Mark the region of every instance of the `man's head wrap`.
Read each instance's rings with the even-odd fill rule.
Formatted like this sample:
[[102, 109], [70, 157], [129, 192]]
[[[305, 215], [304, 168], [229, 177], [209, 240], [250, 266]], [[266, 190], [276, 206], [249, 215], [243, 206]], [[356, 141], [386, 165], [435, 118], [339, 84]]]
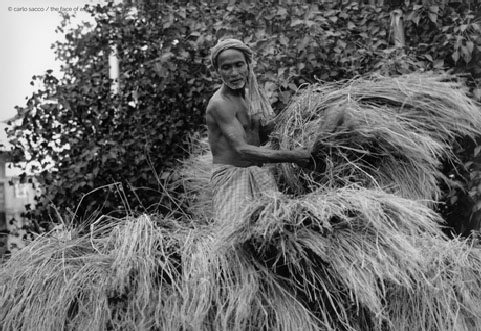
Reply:
[[261, 120], [261, 124], [266, 124], [269, 119], [273, 117], [274, 113], [269, 102], [262, 91], [259, 87], [253, 71], [253, 52], [246, 44], [239, 40], [230, 38], [221, 40], [211, 49], [211, 62], [216, 71], [218, 68], [218, 57], [224, 50], [236, 50], [241, 52], [244, 54], [248, 67], [248, 80], [246, 84], [247, 91], [246, 95], [249, 106], [249, 116], [253, 115]]

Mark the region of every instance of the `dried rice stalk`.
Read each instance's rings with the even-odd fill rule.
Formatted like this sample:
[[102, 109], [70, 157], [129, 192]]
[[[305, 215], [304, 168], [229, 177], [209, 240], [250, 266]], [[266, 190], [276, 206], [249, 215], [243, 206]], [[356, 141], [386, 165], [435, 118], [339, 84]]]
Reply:
[[432, 238], [425, 238], [420, 244], [423, 248], [423, 253], [427, 262], [424, 280], [415, 280], [411, 291], [397, 287], [390, 287], [387, 292], [388, 310], [393, 330], [406, 331], [424, 331], [447, 330], [468, 331], [481, 329], [481, 267], [481, 251], [479, 247], [473, 247], [473, 241], [457, 239], [448, 241], [443, 241]]
[[276, 330], [320, 330], [320, 325], [313, 314], [280, 285], [279, 280], [264, 266], [257, 264], [245, 255], [237, 255], [230, 252], [219, 251], [214, 244], [217, 233], [212, 227], [209, 233], [203, 233], [192, 237], [185, 247], [183, 270], [184, 278], [182, 296], [185, 300], [182, 307], [183, 324], [185, 329], [190, 330]]
[[[441, 254], [443, 245], [449, 243], [441, 231], [440, 216], [422, 204], [378, 191], [349, 187], [315, 192], [299, 198], [290, 198], [283, 195], [267, 196], [254, 202], [245, 211], [244, 223], [238, 224], [228, 224], [221, 230], [218, 239], [219, 251], [231, 252], [235, 256], [246, 256], [250, 263], [266, 266], [275, 274], [274, 278], [281, 282], [281, 286], [300, 302], [307, 306], [324, 325], [351, 330], [370, 330], [388, 325], [393, 327], [388, 330], [400, 330], [399, 316], [393, 314], [401, 303], [385, 301], [394, 292], [396, 298], [403, 294], [402, 298], [422, 298], [421, 304], [434, 297], [428, 276], [432, 274], [433, 258]], [[437, 314], [426, 314], [410, 321], [403, 320], [407, 328], [421, 321], [426, 325], [436, 325], [436, 329], [419, 327], [419, 330], [450, 330], [448, 323], [437, 322], [438, 314], [448, 317], [459, 313], [474, 318], [474, 308], [481, 305], [480, 291], [473, 286], [464, 287], [464, 295], [470, 298], [471, 304], [464, 314], [453, 303], [440, 300], [431, 305]], [[480, 277], [481, 269], [474, 271], [481, 256], [479, 252], [466, 263], [471, 269], [471, 277]], [[437, 296], [448, 295], [452, 285], [445, 276], [446, 285]], [[443, 270], [447, 273], [452, 272], [457, 262], [452, 259], [452, 265]], [[429, 254], [425, 251], [431, 246], [437, 249]], [[417, 315], [409, 310], [407, 319]], [[411, 309], [408, 303], [404, 303], [406, 309]], [[478, 314], [476, 324], [481, 322]], [[466, 248], [466, 254], [473, 254]]]
[[182, 222], [161, 218], [154, 221], [146, 216], [121, 220], [102, 219], [94, 223], [89, 233], [81, 235], [79, 231], [58, 234], [54, 237], [42, 236], [10, 259], [0, 271], [0, 314], [3, 330], [153, 330], [285, 330], [342, 330], [359, 331], [381, 329], [388, 331], [411, 329], [416, 331], [451, 330], [454, 323], [478, 327], [480, 322], [481, 295], [479, 291], [481, 253], [467, 245], [449, 244], [440, 231], [439, 216], [421, 204], [381, 192], [357, 187], [314, 192], [301, 198], [274, 195], [257, 200], [245, 210], [244, 222], [219, 228], [194, 222]]
[[397, 77], [376, 77], [370, 80], [358, 79], [342, 84], [334, 83], [311, 86], [303, 91], [281, 115], [274, 135], [275, 145], [281, 149], [310, 148], [319, 165], [320, 174], [312, 176], [290, 164], [278, 165], [279, 176], [290, 192], [301, 194], [309, 192], [315, 187], [325, 185], [339, 187], [355, 182], [367, 187], [379, 187], [403, 197], [419, 200], [436, 200], [439, 196], [439, 180], [446, 180], [439, 169], [441, 160], [456, 161], [451, 149], [455, 137], [477, 135], [481, 126], [481, 107], [466, 96], [466, 87], [454, 77], [446, 74], [420, 74], [416, 73]]
[[190, 139], [190, 146], [189, 157], [183, 161], [181, 167], [176, 170], [177, 174], [178, 180], [170, 184], [174, 187], [181, 187], [183, 191], [182, 198], [184, 211], [198, 220], [206, 222], [210, 220], [212, 216], [212, 193], [210, 185], [210, 180], [212, 165], [212, 155], [208, 144], [207, 137], [193, 135]]
[[136, 219], [117, 220], [113, 219], [100, 219], [89, 233], [69, 240], [67, 235], [61, 240], [47, 235], [40, 237], [8, 260], [0, 272], [0, 314], [3, 330], [27, 331], [60, 330], [148, 330], [153, 326], [171, 326], [177, 323], [175, 312], [176, 303], [172, 304], [179, 290], [178, 285], [180, 261], [179, 248], [187, 232], [180, 224], [171, 220], [164, 220], [164, 227], [155, 226], [147, 215]]
[[173, 331], [178, 330], [258, 330], [264, 327], [270, 330], [319, 330], [319, 324], [313, 314], [282, 287], [272, 273], [264, 266], [253, 264], [245, 257], [218, 251], [213, 244], [216, 236], [213, 228], [194, 222], [185, 222], [190, 226], [197, 223], [197, 228], [187, 227], [176, 221], [167, 219], [157, 219], [155, 223], [147, 215], [134, 219], [101, 219], [94, 223], [89, 232], [81, 236], [61, 233], [57, 233], [55, 238], [44, 234], [9, 260], [1, 271], [0, 307], [3, 330], [27, 331], [40, 330], [149, 330], [156, 329]]

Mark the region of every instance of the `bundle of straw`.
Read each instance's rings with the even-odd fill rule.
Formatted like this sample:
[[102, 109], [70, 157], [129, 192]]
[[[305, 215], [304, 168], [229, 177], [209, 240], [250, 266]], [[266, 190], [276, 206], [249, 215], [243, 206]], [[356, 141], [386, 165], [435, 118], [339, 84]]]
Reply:
[[325, 185], [338, 187], [355, 182], [367, 187], [379, 187], [403, 197], [419, 200], [436, 200], [439, 196], [439, 180], [447, 180], [439, 169], [441, 159], [455, 162], [452, 146], [456, 137], [477, 135], [481, 126], [481, 107], [468, 97], [466, 87], [460, 79], [444, 74], [415, 73], [398, 77], [386, 77], [360, 78], [344, 83], [315, 84], [304, 89], [285, 111], [279, 115], [278, 124], [273, 136], [279, 149], [294, 149], [300, 146], [310, 148], [316, 161], [319, 174], [312, 177], [309, 173], [289, 164], [278, 165], [279, 178], [286, 186], [288, 191], [299, 194], [310, 192], [313, 188]]
[[282, 282], [266, 267], [253, 261], [245, 254], [237, 254], [231, 251], [218, 250], [215, 244], [218, 233], [214, 231], [209, 237], [198, 238], [185, 247], [192, 253], [185, 254], [183, 292], [182, 296], [185, 300], [182, 307], [183, 324], [184, 330], [223, 330], [227, 331], [262, 330], [306, 330], [311, 331], [322, 330], [319, 322], [311, 311], [294, 297], [282, 286]]
[[[370, 330], [401, 330], [401, 320], [407, 328], [418, 330], [451, 330], [453, 319], [445, 323], [438, 321], [439, 315], [444, 315], [446, 320], [457, 314], [474, 318], [476, 323], [480, 323], [481, 319], [474, 314], [474, 309], [481, 306], [480, 290], [475, 288], [480, 279], [481, 269], [474, 271], [479, 265], [480, 253], [473, 254], [468, 248], [457, 252], [473, 255], [463, 262], [464, 270], [470, 269], [469, 277], [477, 277], [476, 283], [464, 286], [457, 284], [460, 279], [442, 278], [446, 283], [443, 288], [433, 288], [433, 260], [441, 260], [448, 242], [441, 230], [441, 217], [423, 204], [379, 191], [353, 187], [314, 192], [297, 198], [280, 195], [267, 196], [254, 202], [245, 211], [242, 223], [226, 225], [218, 234], [218, 250], [249, 261], [251, 265], [259, 265], [267, 268], [272, 275], [269, 280], [277, 283], [316, 317], [321, 329]], [[404, 310], [415, 310], [418, 306], [410, 308], [410, 298], [419, 297], [420, 304], [437, 295], [438, 300], [430, 305], [435, 312], [418, 317], [412, 311], [404, 318], [395, 312], [400, 302], [392, 299], [404, 300]], [[453, 285], [461, 288], [465, 296], [471, 299], [469, 309], [462, 310], [450, 301], [443, 301], [442, 297], [452, 292]], [[451, 259], [452, 266], [443, 269], [446, 274], [459, 267], [460, 263]]]
[[[168, 219], [160, 219], [156, 222], [146, 216], [135, 219], [97, 221], [86, 235], [76, 236], [67, 231], [53, 236], [44, 235], [9, 260], [0, 272], [0, 315], [3, 330], [28, 331], [43, 330], [194, 330], [198, 331], [219, 330], [320, 330], [318, 321], [312, 312], [298, 301], [266, 267], [252, 262], [248, 257], [221, 251], [214, 245], [217, 234], [212, 227], [186, 228], [178, 222]], [[184, 222], [190, 225], [197, 222]]]
[[9, 259], [0, 271], [0, 319], [2, 323], [2, 330], [28, 331], [75, 330], [148, 330], [154, 326], [167, 330], [179, 329], [176, 325], [180, 319], [175, 313], [177, 295], [181, 261], [179, 252], [188, 232], [181, 224], [172, 220], [164, 220], [164, 226], [155, 225], [146, 215], [136, 219], [101, 219], [84, 235], [72, 237], [68, 230], [61, 238], [48, 235], [41, 236], [25, 248]]
[[421, 281], [417, 280], [413, 283], [413, 289], [409, 291], [405, 289], [391, 286], [387, 292], [387, 306], [393, 330], [406, 331], [445, 330], [458, 330], [462, 331], [481, 330], [481, 263], [481, 251], [479, 247], [473, 247], [474, 242], [471, 238], [467, 240], [440, 241], [433, 238], [426, 238], [420, 243], [424, 248], [426, 263], [425, 279]]
[[212, 156], [208, 142], [207, 137], [198, 135], [193, 135], [189, 137], [189, 157], [181, 162], [181, 166], [176, 171], [176, 176], [177, 180], [170, 183], [171, 189], [178, 188], [182, 191], [181, 198], [181, 202], [184, 212], [193, 217], [197, 220], [206, 222], [212, 218], [212, 193], [210, 185], [210, 180], [212, 165]]
[[422, 204], [379, 191], [352, 186], [343, 188], [319, 191], [297, 198], [279, 194], [262, 197], [246, 208], [240, 223], [217, 226], [186, 220], [147, 217], [116, 219], [101, 218], [87, 231], [66, 231], [40, 237], [9, 260], [0, 271], [0, 316], [3, 330], [167, 330], [226, 331], [263, 330], [348, 330], [352, 331], [383, 330], [448, 331], [455, 325], [462, 331], [480, 326], [481, 289], [481, 254], [479, 250], [458, 241], [448, 242], [442, 233], [440, 216]]

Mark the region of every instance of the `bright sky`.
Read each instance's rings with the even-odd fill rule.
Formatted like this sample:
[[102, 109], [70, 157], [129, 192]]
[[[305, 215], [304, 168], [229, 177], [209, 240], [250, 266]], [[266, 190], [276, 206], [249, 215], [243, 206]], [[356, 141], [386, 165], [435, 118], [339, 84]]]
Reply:
[[[33, 75], [42, 73], [51, 68], [55, 73], [59, 73], [60, 63], [55, 60], [54, 52], [50, 48], [52, 43], [64, 37], [54, 32], [61, 20], [58, 10], [62, 9], [70, 12], [79, 11], [86, 4], [94, 5], [98, 3], [105, 3], [105, 0], [2, 0], [0, 4], [0, 62], [2, 66], [2, 72], [0, 76], [0, 121], [4, 121], [16, 115], [15, 106], [25, 106], [26, 98], [30, 96], [33, 91], [30, 82]], [[76, 16], [81, 20], [87, 19], [91, 16], [81, 14]]]

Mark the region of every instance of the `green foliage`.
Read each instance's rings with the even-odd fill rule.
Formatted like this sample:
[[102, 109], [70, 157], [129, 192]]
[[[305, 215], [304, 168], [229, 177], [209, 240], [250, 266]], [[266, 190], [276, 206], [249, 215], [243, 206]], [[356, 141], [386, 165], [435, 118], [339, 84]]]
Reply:
[[[435, 70], [443, 69], [467, 75], [473, 98], [481, 101], [481, 15], [477, 15], [472, 11], [461, 8], [456, 11], [452, 7], [436, 5], [429, 6], [413, 5], [405, 12], [406, 16], [405, 27], [408, 45], [418, 45], [410, 48], [416, 52], [417, 58], [422, 60], [424, 69]], [[481, 225], [481, 185], [480, 158], [479, 154], [481, 139], [477, 138], [477, 142], [465, 139], [455, 146], [456, 152], [461, 161], [460, 165], [445, 164], [445, 174], [457, 184], [457, 189], [447, 190], [444, 199], [446, 205], [440, 208], [449, 224], [454, 228], [457, 233], [468, 233], [474, 229], [479, 230]]]
[[[135, 210], [166, 211], [170, 209], [161, 185], [178, 159], [185, 156], [184, 139], [188, 133], [203, 130], [205, 104], [219, 83], [209, 64], [209, 50], [223, 36], [237, 37], [249, 44], [257, 55], [256, 72], [277, 111], [283, 109], [301, 84], [317, 81], [331, 81], [350, 78], [375, 71], [395, 75], [417, 70], [453, 69], [473, 74], [473, 94], [479, 96], [474, 83], [479, 76], [481, 43], [479, 25], [472, 11], [457, 12], [448, 6], [440, 5], [427, 6], [411, 5], [404, 8], [407, 47], [394, 50], [389, 8], [352, 3], [326, 8], [322, 5], [301, 3], [283, 4], [267, 2], [248, 3], [243, 1], [176, 3], [146, 1], [136, 9], [109, 6], [88, 8], [97, 22], [95, 26], [70, 27], [67, 18], [59, 29], [66, 36], [66, 43], [59, 42], [54, 46], [58, 58], [64, 62], [63, 76], [59, 81], [49, 73], [34, 77], [41, 87], [29, 100], [27, 107], [19, 109], [24, 121], [10, 132], [17, 156], [39, 161], [41, 165], [39, 180], [47, 189], [32, 212], [41, 215], [52, 202], [61, 214], [75, 209], [80, 200], [76, 221], [81, 222], [96, 209], [103, 212]], [[108, 71], [108, 55], [113, 45], [117, 45], [121, 70], [119, 95], [112, 94]], [[55, 165], [49, 169], [47, 163]]]

